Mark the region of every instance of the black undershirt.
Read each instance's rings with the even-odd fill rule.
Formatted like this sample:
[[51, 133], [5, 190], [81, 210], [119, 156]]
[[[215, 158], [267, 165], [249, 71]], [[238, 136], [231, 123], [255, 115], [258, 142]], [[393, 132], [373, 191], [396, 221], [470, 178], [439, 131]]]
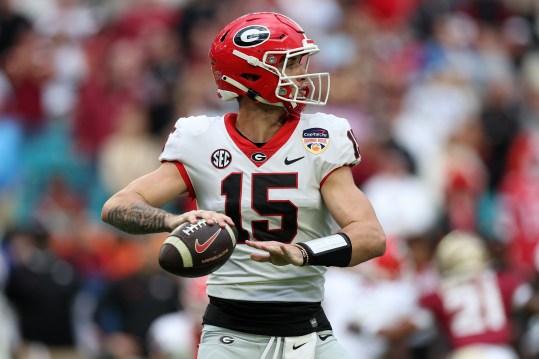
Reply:
[[203, 317], [203, 324], [212, 325], [251, 334], [274, 336], [299, 336], [326, 330], [331, 330], [331, 326], [323, 310], [320, 302], [262, 302], [231, 300], [209, 296], [210, 302]]

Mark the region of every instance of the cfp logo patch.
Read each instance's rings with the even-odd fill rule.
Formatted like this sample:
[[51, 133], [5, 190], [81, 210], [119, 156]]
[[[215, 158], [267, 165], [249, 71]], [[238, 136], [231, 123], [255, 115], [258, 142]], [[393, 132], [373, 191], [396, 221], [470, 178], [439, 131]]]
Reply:
[[211, 162], [213, 166], [219, 169], [223, 169], [227, 167], [231, 162], [232, 157], [229, 151], [228, 151], [224, 149], [219, 149], [215, 151], [214, 151], [211, 156]]
[[321, 128], [310, 128], [303, 130], [302, 136], [302, 141], [305, 148], [310, 152], [314, 154], [319, 154], [325, 151], [329, 145], [330, 142], [328, 130]]
[[234, 36], [233, 40], [234, 44], [240, 47], [244, 48], [257, 46], [263, 43], [269, 39], [270, 35], [269, 29], [263, 26], [257, 25], [253, 25], [240, 29]]

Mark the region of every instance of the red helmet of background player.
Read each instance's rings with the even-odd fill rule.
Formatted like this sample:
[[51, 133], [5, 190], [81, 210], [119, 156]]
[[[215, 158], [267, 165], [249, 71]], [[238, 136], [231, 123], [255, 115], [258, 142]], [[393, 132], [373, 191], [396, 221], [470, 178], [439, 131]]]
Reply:
[[[218, 96], [225, 101], [241, 96], [245, 96], [262, 103], [284, 107], [290, 114], [300, 114], [308, 104], [325, 105], [329, 94], [330, 83], [328, 73], [308, 73], [309, 56], [319, 52], [319, 48], [305, 34], [303, 30], [296, 22], [285, 16], [277, 13], [263, 12], [244, 15], [229, 24], [216, 36], [209, 53], [213, 73], [218, 89]], [[286, 72], [290, 57], [301, 56], [306, 74], [292, 76]]]

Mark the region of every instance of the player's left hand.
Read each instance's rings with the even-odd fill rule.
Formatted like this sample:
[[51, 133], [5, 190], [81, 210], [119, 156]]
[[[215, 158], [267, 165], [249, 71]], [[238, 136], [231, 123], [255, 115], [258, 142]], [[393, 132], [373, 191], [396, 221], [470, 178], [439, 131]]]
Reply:
[[275, 265], [280, 266], [291, 264], [297, 266], [301, 266], [303, 263], [303, 258], [301, 252], [296, 246], [275, 241], [268, 241], [268, 242], [248, 240], [244, 243], [253, 248], [259, 249], [268, 252], [264, 254], [256, 253], [251, 253], [250, 258], [258, 262], [269, 262]]

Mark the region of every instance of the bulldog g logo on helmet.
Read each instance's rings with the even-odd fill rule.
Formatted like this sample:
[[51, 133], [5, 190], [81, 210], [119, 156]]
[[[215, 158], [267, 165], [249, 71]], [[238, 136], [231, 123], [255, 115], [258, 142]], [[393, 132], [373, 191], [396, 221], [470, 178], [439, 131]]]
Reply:
[[[245, 15], [233, 21], [222, 29], [213, 41], [209, 53], [213, 74], [217, 85], [219, 98], [226, 101], [242, 96], [248, 97], [257, 102], [282, 107], [291, 114], [299, 114], [309, 105], [325, 105], [329, 96], [330, 83], [329, 72], [309, 73], [309, 58], [320, 51], [318, 46], [307, 37], [303, 29], [295, 22], [282, 14], [270, 12], [260, 12]], [[298, 64], [297, 58], [302, 59], [301, 65], [304, 69], [304, 74], [291, 69]]]
[[261, 44], [270, 38], [270, 33], [269, 29], [263, 26], [256, 25], [252, 25], [239, 30], [234, 36], [233, 41], [237, 46], [242, 47], [253, 47]]

